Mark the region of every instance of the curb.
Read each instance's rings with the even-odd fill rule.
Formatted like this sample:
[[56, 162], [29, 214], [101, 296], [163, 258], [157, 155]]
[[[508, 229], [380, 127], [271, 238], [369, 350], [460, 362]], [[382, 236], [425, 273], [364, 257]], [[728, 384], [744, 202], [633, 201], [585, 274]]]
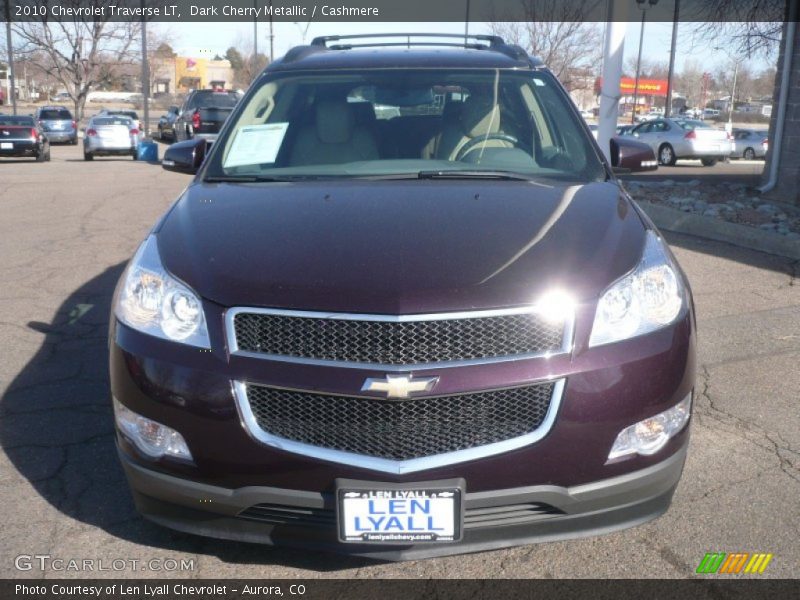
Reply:
[[750, 249], [794, 259], [800, 261], [800, 242], [792, 240], [748, 226], [710, 218], [643, 201], [637, 201], [638, 204], [659, 229], [711, 239]]

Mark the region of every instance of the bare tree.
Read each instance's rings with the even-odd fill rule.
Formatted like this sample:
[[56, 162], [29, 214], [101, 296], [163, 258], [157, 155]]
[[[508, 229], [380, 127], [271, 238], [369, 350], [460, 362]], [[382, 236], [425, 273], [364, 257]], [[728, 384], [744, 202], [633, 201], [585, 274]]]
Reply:
[[252, 42], [246, 42], [239, 38], [235, 44], [230, 47], [226, 53], [225, 58], [231, 62], [231, 66], [234, 72], [234, 81], [235, 87], [239, 88], [246, 89], [268, 64], [269, 60], [267, 56], [261, 53], [254, 55]]
[[[96, 16], [91, 20], [77, 17], [72, 20], [51, 21], [46, 16], [38, 21], [14, 23], [14, 34], [18, 42], [20, 55], [33, 61], [45, 72], [67, 90], [73, 100], [76, 118], [82, 118], [87, 95], [93, 87], [105, 80], [116, 65], [130, 65], [138, 62], [140, 58], [137, 44], [140, 25], [135, 22], [110, 22]], [[86, 0], [60, 0], [61, 5], [86, 6]]]
[[[641, 78], [658, 79], [666, 79], [668, 75], [668, 66], [667, 62], [648, 59], [643, 57], [639, 69]], [[637, 57], [633, 56], [628, 58], [625, 62], [624, 71], [625, 75], [631, 77], [635, 77], [636, 71]]]
[[[745, 57], [773, 57], [779, 46], [781, 40], [782, 24], [787, 14], [789, 3], [797, 0], [749, 0], [745, 3], [741, 0], [705, 0], [691, 4], [681, 17], [693, 23], [691, 31], [694, 44], [724, 47], [733, 55]], [[720, 20], [720, 15], [724, 15], [724, 21]]]
[[[156, 30], [148, 29], [147, 42], [147, 51], [149, 66], [149, 74], [151, 95], [156, 91], [158, 80], [163, 79], [169, 80], [174, 76], [175, 68], [175, 60], [177, 56], [172, 46], [175, 42], [177, 36], [173, 33], [171, 29], [162, 29]], [[170, 93], [174, 94], [175, 90], [171, 88]]]
[[[704, 72], [699, 61], [695, 60], [687, 60], [684, 64], [683, 68], [680, 72], [675, 74], [675, 90], [681, 93], [686, 97], [688, 106], [693, 106], [705, 108], [704, 101], [711, 99], [708, 95], [704, 98], [703, 90], [704, 86]], [[714, 85], [710, 81], [709, 85]]]
[[493, 33], [502, 37], [508, 42], [519, 45], [531, 54], [542, 59], [569, 91], [590, 88], [595, 84], [593, 76], [599, 74], [602, 52], [602, 32], [598, 25], [586, 21], [583, 4], [561, 0], [519, 0], [519, 5], [513, 9], [515, 16], [522, 15], [523, 21], [503, 21], [503, 13], [494, 12], [490, 26]]

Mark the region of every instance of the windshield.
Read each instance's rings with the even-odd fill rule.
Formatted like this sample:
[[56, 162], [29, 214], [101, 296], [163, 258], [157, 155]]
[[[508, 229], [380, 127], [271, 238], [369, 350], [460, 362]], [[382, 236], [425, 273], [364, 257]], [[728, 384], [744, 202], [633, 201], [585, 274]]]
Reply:
[[418, 70], [378, 69], [374, 70], [311, 72], [267, 75], [260, 80], [213, 149], [205, 174], [206, 179], [221, 178], [363, 177], [449, 173], [476, 176], [489, 172], [513, 173], [527, 177], [551, 177], [584, 180], [605, 179], [605, 171], [588, 134], [570, 106], [571, 102], [550, 73], [491, 70]]

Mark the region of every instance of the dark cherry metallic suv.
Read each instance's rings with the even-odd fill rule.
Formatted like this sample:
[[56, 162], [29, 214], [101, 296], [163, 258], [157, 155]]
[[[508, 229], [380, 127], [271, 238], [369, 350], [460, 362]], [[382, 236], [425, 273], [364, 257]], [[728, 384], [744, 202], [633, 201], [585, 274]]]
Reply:
[[149, 519], [178, 530], [231, 539], [309, 547], [390, 559], [406, 559], [602, 533], [646, 522], [666, 511], [681, 474], [687, 449], [695, 367], [695, 327], [689, 283], [659, 233], [616, 180], [614, 171], [654, 165], [652, 151], [631, 140], [615, 139], [607, 162], [565, 90], [541, 63], [495, 37], [412, 43], [403, 37], [319, 38], [290, 52], [256, 79], [213, 145], [199, 138], [168, 149], [163, 166], [197, 173], [194, 180], [152, 231], [132, 259], [117, 288], [110, 337], [111, 379], [119, 452], [139, 510]]

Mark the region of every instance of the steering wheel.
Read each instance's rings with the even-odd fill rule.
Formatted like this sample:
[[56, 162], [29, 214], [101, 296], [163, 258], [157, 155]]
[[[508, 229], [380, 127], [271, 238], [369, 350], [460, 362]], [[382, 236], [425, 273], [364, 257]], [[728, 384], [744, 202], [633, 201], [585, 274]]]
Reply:
[[480, 135], [467, 142], [458, 152], [455, 158], [456, 162], [462, 160], [466, 154], [478, 145], [491, 140], [498, 140], [507, 142], [513, 145], [518, 144], [518, 139], [511, 135], [504, 133], [491, 133], [486, 135]]

